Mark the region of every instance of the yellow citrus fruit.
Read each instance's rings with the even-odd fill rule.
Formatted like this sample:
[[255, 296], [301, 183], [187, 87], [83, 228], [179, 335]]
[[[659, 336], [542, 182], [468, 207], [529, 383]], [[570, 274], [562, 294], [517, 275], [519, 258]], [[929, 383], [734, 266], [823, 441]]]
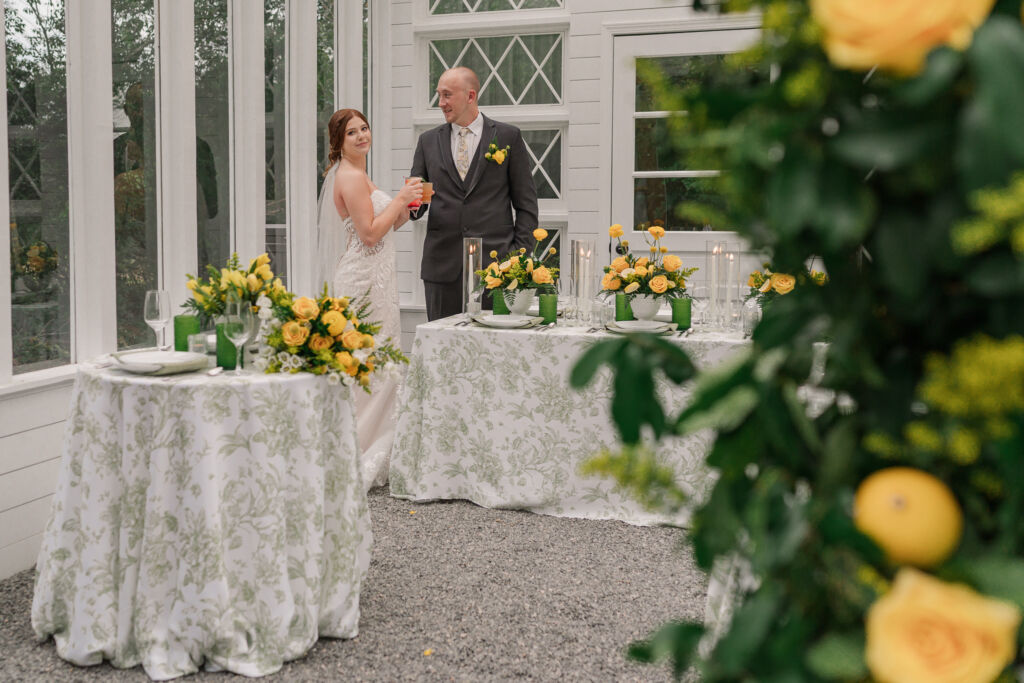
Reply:
[[961, 509], [950, 489], [939, 479], [923, 471], [907, 467], [894, 467], [877, 471], [866, 478], [859, 486], [854, 498], [854, 522], [858, 529], [877, 542], [892, 563], [928, 567], [938, 565], [954, 551], [961, 537], [963, 522]]

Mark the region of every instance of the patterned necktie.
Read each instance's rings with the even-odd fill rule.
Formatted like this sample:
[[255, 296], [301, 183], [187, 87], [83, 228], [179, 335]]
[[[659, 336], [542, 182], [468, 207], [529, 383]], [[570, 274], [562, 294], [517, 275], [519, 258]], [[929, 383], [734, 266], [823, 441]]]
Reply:
[[468, 172], [470, 164], [468, 150], [468, 146], [466, 138], [471, 131], [468, 127], [462, 127], [458, 134], [459, 138], [457, 143], [455, 164], [460, 177], [464, 180]]

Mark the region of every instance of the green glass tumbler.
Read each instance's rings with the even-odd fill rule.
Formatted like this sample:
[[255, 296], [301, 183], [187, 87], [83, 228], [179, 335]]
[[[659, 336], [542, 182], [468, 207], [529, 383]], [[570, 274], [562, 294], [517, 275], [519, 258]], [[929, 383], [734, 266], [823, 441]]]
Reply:
[[558, 295], [553, 293], [541, 293], [539, 296], [539, 313], [542, 318], [542, 324], [550, 324], [556, 322], [557, 314], [557, 305]]
[[177, 351], [189, 351], [188, 337], [193, 334], [200, 333], [200, 326], [198, 317], [190, 314], [176, 315], [173, 320], [174, 336], [174, 349]]
[[615, 294], [615, 321], [627, 321], [635, 319], [632, 312], [629, 300], [626, 294], [620, 292]]
[[216, 361], [218, 366], [226, 369], [233, 370], [236, 366], [236, 348], [227, 336], [225, 332], [225, 323], [218, 323], [216, 326]]
[[686, 297], [671, 299], [672, 322], [676, 323], [678, 330], [684, 330], [690, 328], [691, 324], [691, 299]]
[[493, 301], [493, 315], [509, 315], [510, 313], [505, 300], [503, 289], [493, 289], [491, 293]]

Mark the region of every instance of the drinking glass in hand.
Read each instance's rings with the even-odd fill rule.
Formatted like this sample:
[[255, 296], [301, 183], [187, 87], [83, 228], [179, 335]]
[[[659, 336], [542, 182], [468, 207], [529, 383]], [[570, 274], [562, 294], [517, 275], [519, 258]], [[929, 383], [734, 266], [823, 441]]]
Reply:
[[167, 326], [171, 319], [169, 296], [167, 290], [147, 290], [144, 305], [144, 318], [147, 324], [154, 330], [157, 346], [162, 348], [163, 344], [162, 330]]
[[224, 333], [236, 348], [236, 364], [233, 374], [241, 374], [241, 347], [252, 337], [256, 324], [256, 318], [249, 303], [245, 301], [228, 301], [225, 307], [225, 318]]

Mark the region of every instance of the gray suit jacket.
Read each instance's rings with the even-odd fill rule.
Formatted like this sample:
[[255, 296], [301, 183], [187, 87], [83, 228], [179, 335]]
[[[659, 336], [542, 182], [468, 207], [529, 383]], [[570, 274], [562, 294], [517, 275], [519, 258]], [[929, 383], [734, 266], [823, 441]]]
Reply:
[[[451, 152], [452, 125], [447, 123], [423, 133], [418, 140], [410, 175], [432, 182], [434, 193], [430, 204], [421, 270], [422, 280], [434, 283], [457, 282], [461, 276], [464, 237], [482, 237], [485, 266], [490, 250], [497, 250], [501, 257], [514, 248], [533, 245], [532, 231], [537, 227], [538, 215], [537, 196], [531, 173], [531, 161], [520, 131], [517, 127], [492, 120], [485, 116], [480, 143], [465, 180], [460, 179]], [[510, 152], [502, 165], [483, 158], [493, 140], [499, 149], [510, 146]]]

